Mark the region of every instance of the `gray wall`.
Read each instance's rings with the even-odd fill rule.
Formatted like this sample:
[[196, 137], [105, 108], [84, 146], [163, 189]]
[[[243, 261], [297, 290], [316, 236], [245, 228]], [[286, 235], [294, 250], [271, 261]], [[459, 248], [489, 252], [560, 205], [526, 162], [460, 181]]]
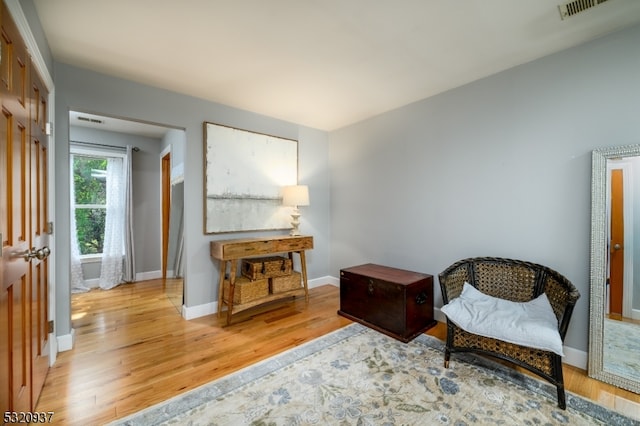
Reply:
[[[435, 276], [453, 262], [466, 257], [487, 255], [519, 258], [541, 263], [562, 272], [576, 285], [581, 293], [565, 343], [576, 350], [588, 350], [591, 150], [597, 147], [640, 143], [640, 25], [581, 46], [518, 67], [348, 127], [330, 134], [331, 218], [331, 274], [336, 276], [340, 268], [365, 262], [376, 262], [430, 273]], [[437, 306], [441, 305], [440, 289], [436, 289]]]
[[162, 140], [162, 150], [169, 146], [171, 147], [171, 165], [172, 169], [176, 169], [183, 170], [184, 165], [185, 147], [186, 142], [185, 137], [185, 133], [183, 130], [175, 129], [169, 129]]
[[[216, 302], [218, 267], [209, 257], [209, 242], [216, 239], [276, 234], [275, 232], [207, 235], [203, 234], [203, 139], [203, 121], [209, 121], [249, 130], [299, 140], [299, 182], [309, 185], [311, 206], [304, 208], [301, 229], [314, 236], [315, 247], [307, 254], [308, 272], [311, 279], [326, 276], [329, 271], [329, 206], [328, 135], [324, 132], [187, 96], [100, 74], [61, 63], [54, 63], [54, 78], [56, 90], [55, 107], [55, 188], [69, 188], [68, 154], [69, 110], [77, 110], [162, 124], [177, 128], [184, 128], [186, 132], [185, 162], [185, 306], [190, 307]], [[56, 192], [56, 236], [57, 264], [55, 278], [56, 300], [56, 332], [58, 336], [70, 333], [69, 252], [69, 230], [68, 191], [61, 190]]]

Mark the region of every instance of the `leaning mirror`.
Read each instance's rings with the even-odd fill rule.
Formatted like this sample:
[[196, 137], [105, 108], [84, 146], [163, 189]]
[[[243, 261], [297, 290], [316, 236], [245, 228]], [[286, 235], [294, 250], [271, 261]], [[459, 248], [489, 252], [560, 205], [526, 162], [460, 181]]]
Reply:
[[634, 265], [640, 265], [640, 249], [635, 251], [634, 240], [640, 243], [640, 144], [594, 150], [592, 154], [592, 207], [590, 309], [589, 376], [630, 391], [640, 393], [640, 269], [634, 270]]

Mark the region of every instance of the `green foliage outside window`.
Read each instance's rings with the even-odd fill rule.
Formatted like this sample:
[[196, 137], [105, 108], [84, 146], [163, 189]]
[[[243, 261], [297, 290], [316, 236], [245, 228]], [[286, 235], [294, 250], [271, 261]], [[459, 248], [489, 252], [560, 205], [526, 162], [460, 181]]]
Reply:
[[74, 166], [75, 212], [76, 226], [80, 255], [101, 254], [103, 249], [106, 208], [106, 176], [107, 158], [74, 156]]
[[101, 254], [103, 250], [104, 238], [104, 232], [106, 209], [102, 208], [94, 209], [76, 208], [76, 227], [80, 253], [81, 255], [96, 254]]

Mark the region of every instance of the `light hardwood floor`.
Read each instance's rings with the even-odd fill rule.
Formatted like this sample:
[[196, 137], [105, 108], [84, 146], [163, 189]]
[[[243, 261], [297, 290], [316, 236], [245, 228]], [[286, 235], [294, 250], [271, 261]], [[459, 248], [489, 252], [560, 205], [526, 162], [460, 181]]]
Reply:
[[[37, 407], [37, 411], [53, 411], [53, 423], [69, 425], [93, 425], [106, 423], [172, 397], [351, 323], [336, 313], [339, 306], [339, 289], [329, 284], [311, 289], [308, 307], [303, 298], [279, 302], [238, 315], [230, 326], [213, 314], [189, 321], [182, 319], [166, 291], [169, 287], [159, 279], [123, 285], [109, 291], [98, 290], [72, 296], [73, 326], [76, 332], [76, 342], [73, 350], [60, 353], [55, 364], [50, 370]], [[565, 382], [568, 390], [621, 410], [639, 410], [640, 396], [588, 378], [584, 371], [570, 366], [565, 366]], [[446, 332], [444, 324], [439, 324], [427, 333], [443, 339]]]

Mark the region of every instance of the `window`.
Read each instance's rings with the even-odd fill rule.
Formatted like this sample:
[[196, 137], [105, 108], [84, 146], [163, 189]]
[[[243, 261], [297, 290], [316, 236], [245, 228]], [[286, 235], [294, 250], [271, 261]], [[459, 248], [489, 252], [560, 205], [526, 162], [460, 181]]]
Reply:
[[104, 243], [105, 222], [107, 207], [107, 162], [110, 157], [122, 157], [121, 153], [114, 153], [98, 150], [89, 150], [82, 148], [74, 147], [71, 152], [72, 156], [73, 201], [72, 208], [76, 224], [76, 231], [79, 253], [82, 258], [88, 258], [102, 255]]
[[74, 204], [74, 211], [79, 250], [81, 255], [95, 255], [102, 254], [104, 239], [104, 231], [106, 212], [106, 175], [107, 157], [74, 155], [73, 162]]

